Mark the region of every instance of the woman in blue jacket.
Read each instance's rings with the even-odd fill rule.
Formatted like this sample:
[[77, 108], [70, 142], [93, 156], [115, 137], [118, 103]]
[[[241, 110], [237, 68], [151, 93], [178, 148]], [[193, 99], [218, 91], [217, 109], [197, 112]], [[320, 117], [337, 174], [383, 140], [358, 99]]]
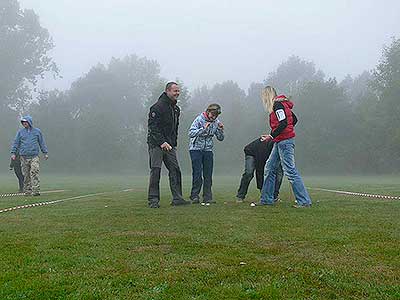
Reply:
[[213, 155], [213, 137], [215, 136], [219, 141], [223, 141], [224, 137], [224, 124], [217, 118], [221, 113], [221, 107], [217, 104], [210, 104], [205, 112], [201, 113], [193, 122], [189, 130], [189, 134], [190, 140], [189, 149], [192, 165], [192, 186], [190, 200], [191, 198], [192, 203], [199, 203], [200, 199], [199, 194], [203, 185], [203, 198], [202, 205], [209, 205], [212, 200], [212, 191]]

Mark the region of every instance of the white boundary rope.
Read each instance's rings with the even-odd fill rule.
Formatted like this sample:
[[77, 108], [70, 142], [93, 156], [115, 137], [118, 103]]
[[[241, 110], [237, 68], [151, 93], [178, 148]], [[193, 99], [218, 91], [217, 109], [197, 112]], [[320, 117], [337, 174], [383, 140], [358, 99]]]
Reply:
[[106, 192], [90, 194], [72, 197], [56, 200], [44, 202], [40, 202], [29, 204], [12, 207], [3, 209], [0, 209], [0, 214], [12, 211], [23, 209], [31, 208], [39, 206], [44, 206], [54, 204], [71, 200], [76, 200], [86, 198], [103, 195], [112, 193], [121, 192], [126, 192], [133, 191], [133, 189], [129, 189], [121, 191]]
[[[19, 196], [24, 196], [24, 193], [9, 193], [7, 194], [0, 194], [0, 198], [10, 197]], [[55, 190], [51, 191], [47, 191], [41, 192], [41, 194], [45, 194], [58, 193], [64, 192], [67, 190]]]
[[308, 189], [335, 193], [340, 194], [355, 196], [368, 197], [372, 198], [387, 199], [396, 200], [400, 200], [400, 196], [392, 196], [384, 195], [372, 194], [362, 193], [352, 192], [346, 191], [334, 190], [319, 188], [309, 188], [308, 186]]

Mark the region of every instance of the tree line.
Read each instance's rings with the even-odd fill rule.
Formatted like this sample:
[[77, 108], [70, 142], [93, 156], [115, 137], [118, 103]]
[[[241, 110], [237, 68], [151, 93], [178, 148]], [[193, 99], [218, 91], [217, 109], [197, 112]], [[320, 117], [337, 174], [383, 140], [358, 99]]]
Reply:
[[[4, 0], [0, 10], [0, 162], [5, 170], [9, 157], [9, 147], [19, 125], [18, 118], [24, 114], [31, 114], [36, 125], [42, 129], [49, 147], [50, 159], [44, 168], [54, 171], [79, 172], [116, 172], [142, 174], [148, 170], [147, 149], [146, 143], [148, 110], [162, 92], [166, 81], [160, 74], [160, 66], [157, 61], [133, 54], [122, 58], [111, 58], [108, 63], [95, 65], [66, 90], [41, 91], [37, 89], [37, 82], [47, 76], [59, 76], [59, 70], [48, 52], [54, 47], [54, 43], [46, 29], [41, 26], [37, 15], [31, 10], [22, 10], [16, 0]], [[216, 172], [239, 171], [243, 163], [243, 146], [268, 130], [268, 117], [261, 104], [260, 93], [263, 86], [272, 85], [281, 93], [288, 95], [295, 104], [294, 110], [299, 119], [296, 129], [296, 161], [302, 172], [315, 173], [397, 173], [400, 166], [400, 98], [400, 39], [393, 38], [391, 44], [383, 47], [381, 58], [373, 70], [364, 72], [355, 77], [347, 76], [341, 81], [326, 77], [323, 71], [317, 69], [314, 63], [294, 55], [283, 62], [277, 68], [251, 84], [246, 92], [237, 83], [228, 80], [211, 86], [202, 86], [191, 91], [180, 81], [182, 91], [179, 102], [182, 112], [180, 123], [179, 156], [184, 170], [190, 168], [187, 131], [193, 119], [211, 103], [219, 103], [222, 107], [221, 119], [225, 126], [226, 141], [216, 143], [215, 156]]]

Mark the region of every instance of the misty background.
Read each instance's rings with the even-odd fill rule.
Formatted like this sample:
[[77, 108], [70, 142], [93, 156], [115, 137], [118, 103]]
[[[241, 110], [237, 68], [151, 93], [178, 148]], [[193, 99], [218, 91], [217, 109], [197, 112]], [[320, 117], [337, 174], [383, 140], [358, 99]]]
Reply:
[[291, 96], [295, 104], [294, 110], [299, 119], [296, 129], [296, 161], [301, 173], [320, 174], [398, 173], [400, 165], [400, 1], [335, 1], [327, 4], [316, 1], [217, 1], [131, 1], [127, 0], [101, 1], [0, 0], [0, 166], [7, 171], [10, 145], [20, 125], [17, 118], [26, 112], [33, 116], [34, 124], [42, 130], [49, 148], [50, 160], [42, 164], [43, 170], [58, 172], [108, 172], [132, 174], [142, 174], [148, 170], [146, 137], [148, 108], [155, 102], [168, 80], [179, 80], [182, 90], [180, 105], [182, 109], [179, 142], [179, 159], [186, 175], [190, 174], [187, 131], [194, 118], [213, 101], [222, 104], [221, 120], [225, 125], [226, 139], [222, 143], [216, 142], [214, 171], [240, 175], [243, 162], [243, 147], [262, 133], [269, 131], [268, 116], [261, 105], [260, 89], [267, 84], [275, 86], [279, 92]]

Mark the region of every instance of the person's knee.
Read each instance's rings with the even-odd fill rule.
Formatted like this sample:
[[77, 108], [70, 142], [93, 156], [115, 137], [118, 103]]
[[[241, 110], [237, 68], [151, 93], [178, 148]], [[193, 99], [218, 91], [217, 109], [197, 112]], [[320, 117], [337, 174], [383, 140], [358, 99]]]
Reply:
[[275, 168], [271, 166], [267, 166], [264, 171], [265, 175], [266, 176], [271, 175], [276, 176], [277, 172], [276, 173], [276, 168]]
[[265, 165], [265, 171], [273, 172], [276, 173], [277, 171], [278, 166], [278, 162], [274, 160], [270, 161], [269, 159]]
[[161, 168], [157, 167], [152, 167], [150, 170], [151, 177], [152, 176], [160, 176], [161, 172]]
[[172, 177], [181, 176], [181, 171], [179, 167], [180, 166], [176, 166], [169, 169], [169, 174], [170, 178], [172, 175]]
[[296, 170], [296, 169], [288, 168], [289, 169], [284, 169], [284, 174], [288, 179], [291, 183], [292, 182], [296, 179], [297, 176], [298, 178], [298, 174]]
[[249, 171], [244, 171], [246, 172], [242, 175], [247, 179], [250, 180], [254, 177], [254, 173]]

